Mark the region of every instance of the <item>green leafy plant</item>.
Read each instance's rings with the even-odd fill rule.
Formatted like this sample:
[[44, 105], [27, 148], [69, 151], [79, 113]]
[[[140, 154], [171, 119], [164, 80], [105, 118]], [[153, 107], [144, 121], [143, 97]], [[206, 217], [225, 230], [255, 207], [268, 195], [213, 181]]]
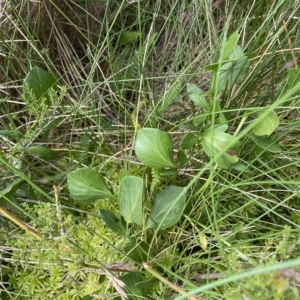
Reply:
[[299, 18], [297, 5], [287, 1], [255, 1], [251, 4], [239, 1], [206, 1], [199, 3], [182, 0], [179, 5], [166, 1], [125, 1], [118, 3], [111, 1], [68, 1], [43, 1], [39, 3], [13, 0], [1, 9], [1, 74], [0, 159], [2, 179], [0, 183], [0, 229], [2, 281], [0, 299], [80, 299], [242, 299], [299, 299], [299, 259], [289, 262], [299, 256], [299, 107], [300, 75], [297, 60]]

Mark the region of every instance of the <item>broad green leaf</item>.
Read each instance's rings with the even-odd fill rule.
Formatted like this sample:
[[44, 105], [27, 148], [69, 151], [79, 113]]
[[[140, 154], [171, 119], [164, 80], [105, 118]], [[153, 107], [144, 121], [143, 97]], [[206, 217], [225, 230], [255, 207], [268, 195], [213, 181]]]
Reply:
[[81, 168], [67, 174], [68, 187], [72, 198], [77, 201], [84, 203], [89, 203], [101, 199], [107, 200], [111, 197], [111, 193], [102, 175], [95, 170], [90, 168]]
[[249, 66], [250, 64], [248, 58], [245, 56], [242, 57], [236, 60], [225, 64], [221, 67], [220, 72], [219, 70], [220, 74], [219, 91], [223, 90], [227, 88], [231, 88], [234, 84], [245, 76], [248, 71]]
[[217, 131], [224, 132], [225, 133], [228, 129], [228, 125], [226, 124], [222, 124], [222, 125], [215, 127], [216, 132]]
[[196, 143], [198, 141], [198, 137], [192, 133], [190, 132], [185, 135], [185, 136], [182, 140], [180, 144], [181, 149], [189, 149], [193, 147]]
[[[116, 216], [114, 213], [108, 210], [100, 209], [99, 212], [101, 219], [104, 221], [108, 228], [109, 228], [115, 232], [120, 234], [122, 235], [126, 235], [126, 228]], [[120, 225], [121, 224], [123, 225]]]
[[169, 186], [157, 195], [155, 199], [148, 219], [147, 226], [149, 228], [164, 230], [169, 227], [173, 226], [180, 218], [183, 212], [185, 207], [186, 197], [186, 189], [183, 187], [173, 186]]
[[270, 111], [267, 116], [258, 122], [257, 122], [253, 128], [253, 133], [258, 136], [270, 135], [279, 125], [280, 121], [276, 113], [272, 111]]
[[287, 85], [289, 89], [290, 87], [290, 89], [297, 85], [300, 81], [300, 70], [296, 68], [291, 68], [288, 72], [288, 76]]
[[[44, 97], [46, 100], [45, 104], [49, 106], [51, 104], [50, 101], [49, 92], [51, 88], [57, 91], [57, 80], [54, 76], [54, 75], [50, 73], [39, 67], [35, 67], [30, 70], [28, 74], [24, 80], [24, 85], [27, 85], [36, 98], [38, 100]], [[30, 100], [30, 96], [25, 91], [25, 97], [29, 98]], [[26, 88], [23, 89], [26, 91]]]
[[234, 163], [238, 162], [238, 157], [231, 149], [235, 148], [235, 143], [229, 150], [227, 145], [233, 143], [235, 138], [229, 134], [226, 133], [219, 130], [209, 130], [203, 137], [201, 144], [204, 150], [208, 156], [214, 156], [218, 165], [223, 168], [228, 168]]
[[281, 152], [281, 149], [279, 145], [273, 141], [272, 141], [265, 137], [253, 135], [249, 135], [249, 136], [257, 145], [266, 150], [272, 152], [277, 153]]
[[134, 176], [126, 176], [121, 180], [119, 192], [119, 205], [121, 214], [128, 223], [132, 223], [133, 222], [141, 226], [143, 219], [143, 182], [142, 178]]
[[234, 60], [236, 60], [242, 58], [244, 55], [245, 57], [245, 55], [242, 50], [240, 46], [238, 45], [236, 45], [232, 51], [229, 56], [229, 59]]
[[149, 167], [158, 169], [168, 167], [174, 167], [175, 163], [173, 159], [173, 146], [171, 138], [169, 134], [160, 130], [152, 128], [142, 128], [138, 133], [135, 145], [135, 150], [137, 158], [145, 165]]
[[218, 158], [217, 157], [216, 163], [217, 161], [218, 165], [224, 168], [229, 168], [233, 165], [239, 161], [239, 159], [235, 152], [233, 151], [227, 150], [227, 151]]
[[144, 281], [137, 283], [137, 286], [141, 288], [148, 293], [153, 287], [159, 283], [159, 280], [157, 279], [149, 279], [151, 280]]
[[208, 114], [200, 114], [196, 116], [193, 119], [193, 123], [196, 127], [197, 126], [205, 122], [208, 116]]
[[177, 158], [179, 163], [179, 166], [182, 167], [186, 164], [187, 164], [189, 160], [186, 155], [184, 151], [182, 150], [178, 150], [177, 154]]
[[143, 298], [145, 298], [147, 295], [146, 291], [141, 288], [137, 285], [140, 282], [144, 282], [145, 278], [142, 273], [136, 271], [134, 272], [130, 272], [120, 277], [120, 279], [124, 282], [126, 294], [129, 300], [137, 300]]
[[[300, 91], [300, 70], [296, 68], [292, 68], [288, 71], [288, 75], [287, 86], [290, 90], [291, 89], [295, 88], [294, 94], [298, 94]], [[297, 84], [299, 86], [296, 88]], [[295, 105], [294, 106], [295, 108]]]
[[5, 190], [0, 191], [0, 204], [9, 204], [11, 203], [7, 200], [9, 199], [11, 202], [15, 202], [13, 198], [13, 197], [17, 191], [22, 185], [24, 182], [24, 180], [20, 179], [16, 179], [4, 189]]
[[225, 43], [223, 53], [223, 57], [226, 59], [229, 55], [234, 49], [237, 44], [237, 43], [239, 39], [239, 34], [236, 32], [234, 32], [228, 39]]
[[30, 154], [39, 156], [44, 159], [47, 160], [55, 159], [56, 158], [60, 157], [60, 154], [57, 152], [49, 148], [42, 146], [37, 145], [35, 146], [31, 146], [26, 149], [26, 152]]
[[[124, 282], [125, 286], [125, 290], [127, 297], [126, 299], [131, 300], [135, 300], [148, 299], [147, 295], [151, 288], [156, 284], [157, 284], [158, 280], [146, 280], [146, 279], [142, 273], [137, 271], [133, 271], [135, 272], [130, 272], [120, 277], [120, 279]], [[116, 300], [121, 300], [121, 297], [117, 297]]]
[[207, 111], [209, 110], [209, 105], [206, 100], [204, 96], [202, 95], [203, 91], [195, 84], [193, 83], [189, 83], [187, 86], [187, 90], [188, 96], [191, 100], [199, 106]]
[[[131, 300], [135, 300], [150, 299], [146, 296], [150, 291], [159, 281], [156, 279], [146, 280], [146, 279], [142, 273], [137, 271], [133, 271], [135, 272], [130, 272], [120, 277], [120, 279], [124, 282], [125, 286], [125, 290], [128, 298], [126, 299]], [[113, 298], [116, 300], [121, 300], [121, 297], [116, 297], [118, 298]]]

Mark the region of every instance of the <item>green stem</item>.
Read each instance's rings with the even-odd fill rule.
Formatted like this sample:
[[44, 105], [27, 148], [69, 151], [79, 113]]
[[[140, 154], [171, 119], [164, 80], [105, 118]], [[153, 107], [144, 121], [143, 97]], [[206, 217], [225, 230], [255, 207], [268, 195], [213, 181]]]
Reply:
[[[154, 270], [150, 268], [148, 264], [144, 263], [143, 265], [145, 269], [155, 277], [165, 284], [169, 286], [171, 288], [177, 292], [182, 295], [185, 295], [187, 292], [171, 282], [159, 274], [159, 273]], [[193, 300], [198, 300], [200, 299], [194, 296], [189, 296], [188, 299]]]
[[244, 116], [241, 121], [234, 134], [233, 135], [233, 136], [237, 136], [237, 135], [240, 131], [246, 120], [247, 120], [248, 116]]

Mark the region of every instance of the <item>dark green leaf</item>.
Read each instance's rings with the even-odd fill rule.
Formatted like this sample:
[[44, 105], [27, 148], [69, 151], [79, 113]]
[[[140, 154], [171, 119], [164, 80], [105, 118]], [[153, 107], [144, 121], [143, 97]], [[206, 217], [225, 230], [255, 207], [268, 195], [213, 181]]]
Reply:
[[182, 167], [186, 164], [187, 164], [189, 160], [186, 155], [184, 151], [182, 150], [178, 150], [177, 154], [177, 158], [179, 163], [179, 166]]
[[147, 226], [149, 228], [164, 230], [169, 227], [173, 226], [180, 218], [183, 212], [185, 207], [186, 197], [186, 189], [183, 187], [173, 186], [169, 186], [157, 195], [155, 199], [148, 219]]
[[38, 145], [36, 146], [31, 146], [26, 149], [26, 152], [32, 155], [36, 155], [41, 157], [42, 158], [46, 160], [56, 159], [56, 158], [60, 157], [60, 154], [57, 152], [49, 148], [42, 146], [38, 146]]
[[182, 140], [180, 144], [180, 147], [183, 149], [189, 149], [193, 147], [196, 143], [198, 141], [198, 137], [192, 133], [190, 132], [185, 135], [185, 136]]
[[273, 141], [268, 139], [269, 138], [254, 135], [250, 135], [250, 138], [260, 147], [268, 151], [272, 152], [277, 153], [281, 152], [281, 148], [280, 147], [277, 143]]
[[159, 280], [157, 279], [152, 279], [150, 280], [137, 283], [137, 286], [142, 289], [147, 293], [150, 292], [150, 291], [153, 287], [159, 283]]
[[138, 283], [140, 283], [145, 282], [145, 278], [142, 273], [138, 272], [130, 272], [120, 277], [120, 278], [125, 284], [125, 288], [126, 294], [129, 300], [139, 300], [144, 298], [145, 299], [147, 295], [148, 290], [143, 289], [143, 287], [138, 285]]
[[9, 203], [8, 198], [11, 202], [15, 202], [14, 201], [13, 197], [17, 191], [22, 185], [24, 182], [24, 180], [20, 179], [15, 179], [11, 184], [7, 186], [4, 190], [0, 191], [0, 204], [10, 204], [10, 201]]
[[[51, 88], [56, 91], [57, 91], [57, 79], [50, 73], [39, 67], [35, 67], [30, 70], [28, 74], [24, 80], [24, 84], [28, 86], [31, 91], [35, 96], [37, 100], [38, 100], [44, 97], [46, 100], [45, 104], [49, 106], [51, 103], [50, 104], [49, 92]], [[25, 91], [25, 98], [27, 94]], [[28, 99], [30, 99], [29, 95], [28, 97], [27, 95]], [[26, 91], [26, 88], [23, 89]]]
[[205, 122], [208, 116], [208, 114], [202, 114], [202, 113], [198, 115], [193, 118], [193, 123], [196, 127], [197, 126]]
[[24, 136], [20, 131], [14, 130], [0, 130], [0, 137], [7, 137], [19, 139], [24, 138]]
[[109, 228], [117, 233], [121, 234], [122, 235], [126, 235], [126, 228], [119, 223], [122, 222], [118, 219], [114, 213], [108, 210], [100, 209], [99, 212], [101, 219], [104, 221], [108, 228]]

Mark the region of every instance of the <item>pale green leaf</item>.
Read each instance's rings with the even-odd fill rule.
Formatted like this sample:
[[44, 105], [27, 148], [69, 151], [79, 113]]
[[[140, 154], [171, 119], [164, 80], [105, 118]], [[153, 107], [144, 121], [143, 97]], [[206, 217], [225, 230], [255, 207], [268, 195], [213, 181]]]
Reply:
[[96, 200], [101, 199], [107, 200], [107, 199], [111, 198], [111, 193], [102, 175], [95, 170], [90, 168], [82, 168], [71, 172], [67, 174], [68, 187], [70, 192], [71, 197], [75, 200], [80, 202], [87, 203], [92, 202]]
[[158, 169], [168, 167], [174, 167], [175, 163], [173, 159], [173, 144], [170, 136], [168, 133], [152, 128], [144, 128], [139, 131], [136, 141], [135, 146], [135, 152], [138, 159], [145, 165], [149, 167]]
[[215, 129], [216, 131], [225, 132], [228, 130], [228, 125], [227, 124], [223, 124], [221, 125], [216, 127]]
[[[300, 83], [300, 70], [297, 68], [292, 68], [288, 71], [288, 75], [287, 86], [290, 90], [291, 89], [295, 87]], [[295, 94], [299, 93], [300, 86], [300, 85], [298, 85], [299, 89], [297, 89], [295, 90]]]
[[187, 86], [187, 89], [188, 97], [196, 104], [207, 111], [209, 110], [209, 105], [206, 100], [204, 96], [203, 95], [202, 96], [203, 92], [197, 85], [193, 83], [189, 83]]
[[[236, 148], [236, 143], [234, 143], [234, 137], [222, 131], [214, 129], [216, 130], [211, 130], [206, 133], [203, 137], [201, 144], [204, 150], [208, 156], [215, 157], [217, 164], [223, 168], [228, 168], [239, 160], [237, 155], [230, 149]], [[232, 143], [234, 144], [228, 150], [228, 145]]]
[[226, 59], [229, 55], [234, 49], [237, 44], [240, 35], [236, 32], [234, 32], [228, 39], [225, 43], [223, 53], [223, 57]]
[[258, 122], [257, 121], [255, 125], [253, 128], [253, 133], [258, 136], [270, 135], [279, 125], [280, 121], [276, 113], [272, 111], [270, 111], [267, 116], [266, 116]]
[[230, 54], [229, 57], [230, 60], [234, 60], [244, 57], [242, 56], [246, 56], [245, 55], [242, 50], [240, 46], [238, 45], [236, 45]]
[[205, 252], [207, 250], [208, 242], [207, 236], [203, 233], [199, 233], [198, 238], [198, 243]]
[[232, 231], [234, 233], [236, 233], [242, 230], [244, 226], [244, 223], [240, 221], [238, 222], [234, 225], [233, 224]]
[[242, 57], [236, 60], [225, 64], [221, 67], [220, 72], [219, 70], [220, 74], [219, 91], [223, 90], [227, 88], [231, 88], [235, 83], [241, 79], [247, 74], [250, 63], [248, 58], [245, 56]]
[[20, 131], [14, 130], [0, 130], [0, 138], [5, 137], [14, 138], [18, 140], [19, 139], [24, 138], [24, 136]]
[[197, 126], [205, 122], [208, 116], [208, 114], [200, 114], [196, 116], [193, 119], [193, 123], [196, 127]]
[[119, 195], [119, 205], [121, 214], [128, 223], [135, 223], [141, 226], [143, 219], [143, 211], [142, 207], [143, 203], [143, 182], [142, 178], [134, 176], [127, 176], [122, 179], [120, 184]]
[[238, 162], [236, 163], [234, 163], [231, 167], [231, 168], [236, 170], [242, 173], [244, 172], [249, 173], [250, 171], [249, 165], [243, 164], [245, 163]]

